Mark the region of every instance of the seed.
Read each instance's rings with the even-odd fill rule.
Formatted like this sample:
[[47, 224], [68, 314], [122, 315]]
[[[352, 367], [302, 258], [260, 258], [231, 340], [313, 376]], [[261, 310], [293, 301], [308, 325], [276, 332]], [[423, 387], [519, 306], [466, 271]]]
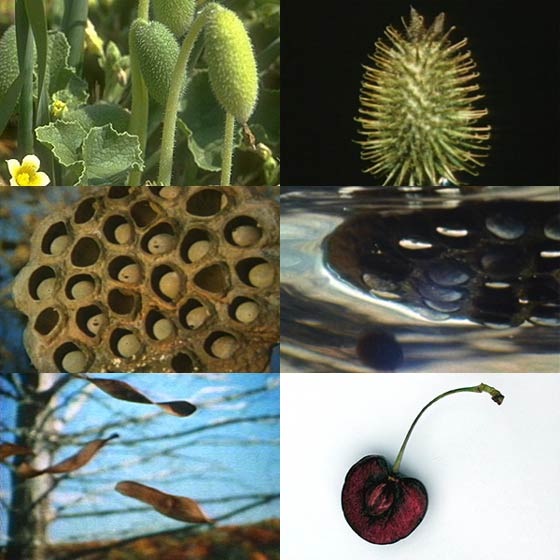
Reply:
[[151, 254], [158, 255], [167, 253], [174, 249], [176, 244], [176, 240], [174, 236], [169, 234], [157, 234], [150, 239], [148, 243], [148, 250]]
[[250, 323], [254, 321], [257, 317], [259, 313], [259, 307], [255, 302], [251, 301], [247, 301], [242, 303], [236, 308], [235, 312], [235, 316], [237, 320], [243, 323]]
[[81, 373], [85, 371], [87, 363], [87, 359], [84, 353], [78, 350], [70, 352], [66, 354], [62, 360], [62, 369], [68, 373]]
[[210, 242], [206, 240], [197, 241], [190, 246], [187, 254], [189, 261], [194, 262], [202, 259], [208, 252], [210, 248]]
[[102, 326], [106, 325], [106, 317], [101, 313], [91, 317], [87, 322], [86, 326], [87, 326], [88, 331], [95, 335], [98, 333]]
[[186, 319], [187, 326], [191, 329], [196, 329], [203, 325], [209, 315], [208, 311], [205, 306], [200, 306], [193, 309], [187, 314]]
[[180, 278], [177, 272], [172, 271], [164, 274], [160, 280], [159, 284], [159, 288], [162, 294], [166, 296], [171, 299], [175, 299], [179, 293], [180, 287]]
[[70, 242], [70, 237], [67, 235], [61, 235], [53, 240], [51, 244], [49, 249], [51, 254], [56, 256], [61, 254], [66, 248]]
[[117, 348], [119, 355], [125, 358], [129, 358], [138, 353], [141, 348], [141, 344], [138, 338], [133, 334], [126, 334], [120, 338], [117, 344]]
[[127, 223], [120, 224], [115, 230], [114, 234], [116, 241], [120, 244], [125, 244], [129, 243], [132, 239], [133, 234], [132, 227]]
[[179, 195], [180, 191], [180, 187], [176, 187], [166, 186], [167, 187], [162, 187], [160, 191], [159, 192], [159, 196], [165, 199], [173, 199], [177, 197]]
[[93, 293], [95, 286], [93, 282], [88, 280], [82, 280], [73, 285], [71, 289], [72, 298], [78, 300], [87, 297]]
[[248, 277], [250, 284], [255, 287], [260, 288], [264, 288], [270, 286], [273, 282], [275, 273], [274, 268], [271, 264], [267, 263], [262, 263], [253, 267], [250, 271]]
[[247, 225], [243, 225], [234, 229], [232, 233], [232, 238], [235, 244], [242, 247], [245, 247], [253, 245], [257, 243], [261, 237], [261, 230], [254, 226]]
[[158, 340], [164, 340], [168, 338], [174, 334], [174, 326], [172, 322], [168, 319], [162, 318], [155, 322], [153, 327], [153, 331], [154, 337]]
[[214, 357], [221, 359], [227, 359], [231, 357], [235, 351], [237, 347], [237, 341], [233, 336], [229, 335], [223, 335], [218, 338], [212, 343], [211, 348], [211, 352]]
[[47, 278], [41, 282], [38, 286], [36, 291], [38, 299], [42, 300], [51, 297], [54, 293], [56, 281], [52, 276], [51, 278]]
[[119, 271], [118, 278], [120, 281], [132, 284], [137, 284], [141, 279], [141, 273], [140, 266], [134, 263], [125, 266]]

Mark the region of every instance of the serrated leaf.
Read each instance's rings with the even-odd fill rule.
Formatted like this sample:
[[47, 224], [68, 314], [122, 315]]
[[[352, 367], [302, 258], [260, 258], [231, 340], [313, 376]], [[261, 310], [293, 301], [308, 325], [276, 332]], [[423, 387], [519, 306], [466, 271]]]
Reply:
[[109, 124], [104, 126], [92, 128], [88, 133], [83, 143], [82, 150], [82, 156], [84, 164], [84, 169], [78, 183], [80, 185], [96, 186], [107, 185], [124, 185], [130, 169], [142, 169], [143, 163], [138, 137], [125, 133], [119, 133]]
[[[225, 114], [212, 93], [206, 71], [201, 71], [194, 75], [189, 83], [186, 96], [186, 111], [181, 114], [181, 118], [185, 126], [183, 130], [187, 136], [188, 146], [198, 166], [206, 171], [219, 171], [221, 167], [221, 155], [225, 122]], [[235, 135], [234, 147], [238, 147], [240, 143], [240, 136]]]
[[80, 149], [86, 136], [86, 131], [76, 122], [56, 121], [47, 125], [39, 127], [35, 130], [37, 139], [51, 149], [54, 155], [63, 166], [69, 167], [79, 162], [81, 159]]
[[87, 131], [94, 127], [101, 127], [107, 124], [112, 124], [113, 128], [118, 132], [125, 132], [128, 128], [130, 117], [130, 113], [122, 107], [116, 104], [101, 102], [95, 104], [82, 107], [76, 110], [70, 111], [64, 115], [64, 119], [70, 121], [76, 121]]

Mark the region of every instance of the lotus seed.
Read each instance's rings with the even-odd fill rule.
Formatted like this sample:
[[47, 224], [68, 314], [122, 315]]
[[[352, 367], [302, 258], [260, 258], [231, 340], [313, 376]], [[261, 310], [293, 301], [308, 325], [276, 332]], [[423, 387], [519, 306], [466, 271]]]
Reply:
[[87, 326], [88, 331], [95, 335], [98, 333], [102, 326], [106, 325], [106, 319], [104, 315], [100, 313], [91, 317], [87, 322], [86, 326]]
[[66, 354], [62, 360], [62, 369], [68, 373], [81, 373], [85, 371], [87, 363], [86, 357], [84, 353], [78, 350], [70, 352]]
[[211, 352], [214, 357], [221, 359], [227, 359], [231, 357], [235, 351], [237, 347], [237, 341], [233, 336], [229, 335], [223, 335], [218, 338], [212, 343], [211, 348]]
[[125, 358], [129, 358], [138, 353], [141, 348], [141, 344], [138, 338], [133, 334], [126, 334], [119, 339], [117, 346], [118, 353]]
[[66, 248], [70, 242], [70, 237], [67, 235], [61, 235], [53, 240], [50, 246], [50, 253], [55, 256], [61, 254]]
[[47, 299], [52, 296], [55, 288], [55, 282], [56, 284], [55, 278], [47, 278], [40, 283], [37, 288], [37, 296], [39, 300]]
[[242, 303], [236, 308], [235, 312], [235, 316], [237, 320], [243, 323], [250, 323], [254, 321], [257, 317], [259, 313], [259, 307], [255, 302], [251, 301], [247, 301]]
[[167, 187], [162, 187], [160, 191], [159, 192], [159, 196], [163, 198], [168, 200], [176, 198], [179, 195], [180, 191], [180, 187], [179, 187], [165, 186]]
[[159, 288], [162, 294], [166, 296], [171, 299], [175, 299], [179, 293], [180, 287], [180, 278], [178, 272], [168, 272], [161, 277], [159, 284]]
[[140, 266], [134, 263], [125, 266], [119, 271], [118, 278], [120, 281], [132, 284], [137, 284], [141, 279], [141, 273]]
[[194, 242], [189, 248], [187, 255], [190, 262], [195, 262], [202, 259], [208, 252], [210, 248], [210, 242], [206, 240], [202, 240]]
[[172, 322], [168, 319], [162, 318], [155, 322], [153, 327], [153, 331], [154, 337], [158, 340], [164, 340], [168, 338], [174, 334], [174, 326]]
[[208, 310], [204, 306], [200, 306], [193, 309], [187, 314], [186, 319], [187, 326], [192, 329], [196, 329], [203, 325], [208, 317]]
[[248, 278], [251, 285], [258, 288], [264, 288], [269, 286], [273, 283], [274, 279], [274, 270], [273, 266], [268, 263], [262, 263], [255, 266], [250, 270]]
[[167, 253], [174, 249], [176, 244], [176, 240], [174, 236], [169, 234], [157, 234], [150, 239], [148, 243], [148, 250], [151, 254], [158, 255]]
[[71, 292], [73, 299], [81, 299], [87, 297], [92, 294], [95, 288], [94, 283], [88, 280], [82, 280], [73, 285], [71, 289]]
[[242, 247], [252, 246], [258, 242], [261, 236], [261, 230], [254, 226], [246, 225], [242, 225], [234, 229], [232, 233], [232, 238], [235, 244]]
[[129, 243], [132, 239], [133, 232], [131, 225], [126, 223], [121, 224], [115, 229], [114, 234], [116, 241], [120, 244], [125, 244]]

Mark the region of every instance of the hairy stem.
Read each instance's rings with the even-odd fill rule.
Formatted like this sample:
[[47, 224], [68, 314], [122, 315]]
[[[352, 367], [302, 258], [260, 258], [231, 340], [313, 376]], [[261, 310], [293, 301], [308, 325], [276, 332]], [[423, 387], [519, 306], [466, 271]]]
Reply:
[[171, 185], [171, 180], [174, 152], [174, 143], [178, 109], [185, 79], [187, 65], [195, 42], [206, 21], [206, 13], [204, 9], [194, 21], [187, 34], [183, 42], [175, 68], [173, 72], [173, 77], [166, 104], [163, 129], [159, 170], [158, 184], [166, 186]]
[[428, 408], [438, 401], [447, 396], [454, 394], [463, 392], [480, 393], [484, 392], [489, 394], [495, 402], [499, 405], [503, 402], [504, 396], [499, 391], [492, 387], [483, 383], [476, 386], [459, 388], [445, 392], [441, 394], [432, 400], [422, 409], [413, 422], [405, 438], [392, 468], [393, 473], [397, 474], [399, 470], [403, 455], [409, 439], [419, 419]]
[[233, 145], [235, 125], [235, 118], [231, 113], [226, 112], [225, 128], [222, 153], [222, 165], [220, 185], [223, 186], [229, 186], [231, 182], [231, 177], [233, 153]]

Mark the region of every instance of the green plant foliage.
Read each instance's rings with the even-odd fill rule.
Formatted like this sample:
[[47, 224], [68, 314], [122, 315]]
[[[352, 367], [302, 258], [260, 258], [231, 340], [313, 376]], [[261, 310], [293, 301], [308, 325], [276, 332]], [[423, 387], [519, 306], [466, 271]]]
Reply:
[[5, 31], [0, 40], [0, 100], [2, 100], [8, 90], [19, 74], [19, 67], [16, 42], [16, 29], [13, 24]]
[[217, 4], [208, 6], [208, 17], [205, 29], [205, 44], [210, 80], [214, 93], [225, 111], [232, 114], [240, 124], [246, 123], [254, 110], [258, 93], [258, 78], [254, 51], [248, 34], [243, 23], [235, 13]]
[[130, 117], [130, 113], [125, 109], [118, 105], [104, 102], [100, 102], [93, 105], [84, 106], [69, 112], [64, 116], [64, 120], [78, 122], [86, 131], [96, 126], [103, 126], [107, 124], [112, 124], [113, 128], [118, 132], [125, 132], [128, 128]]
[[138, 59], [140, 67], [146, 86], [151, 97], [160, 104], [164, 106], [166, 102], [172, 78], [172, 74], [179, 54], [179, 47], [175, 37], [167, 27], [159, 22], [147, 22], [137, 19], [133, 24], [131, 30], [131, 36], [139, 56]]
[[36, 129], [36, 136], [39, 141], [46, 145], [61, 164], [66, 167], [73, 166], [81, 161], [80, 149], [87, 134], [86, 130], [76, 122], [57, 121]]
[[152, 4], [156, 20], [164, 24], [179, 38], [184, 35], [192, 23], [196, 9], [196, 0], [152, 0]]

